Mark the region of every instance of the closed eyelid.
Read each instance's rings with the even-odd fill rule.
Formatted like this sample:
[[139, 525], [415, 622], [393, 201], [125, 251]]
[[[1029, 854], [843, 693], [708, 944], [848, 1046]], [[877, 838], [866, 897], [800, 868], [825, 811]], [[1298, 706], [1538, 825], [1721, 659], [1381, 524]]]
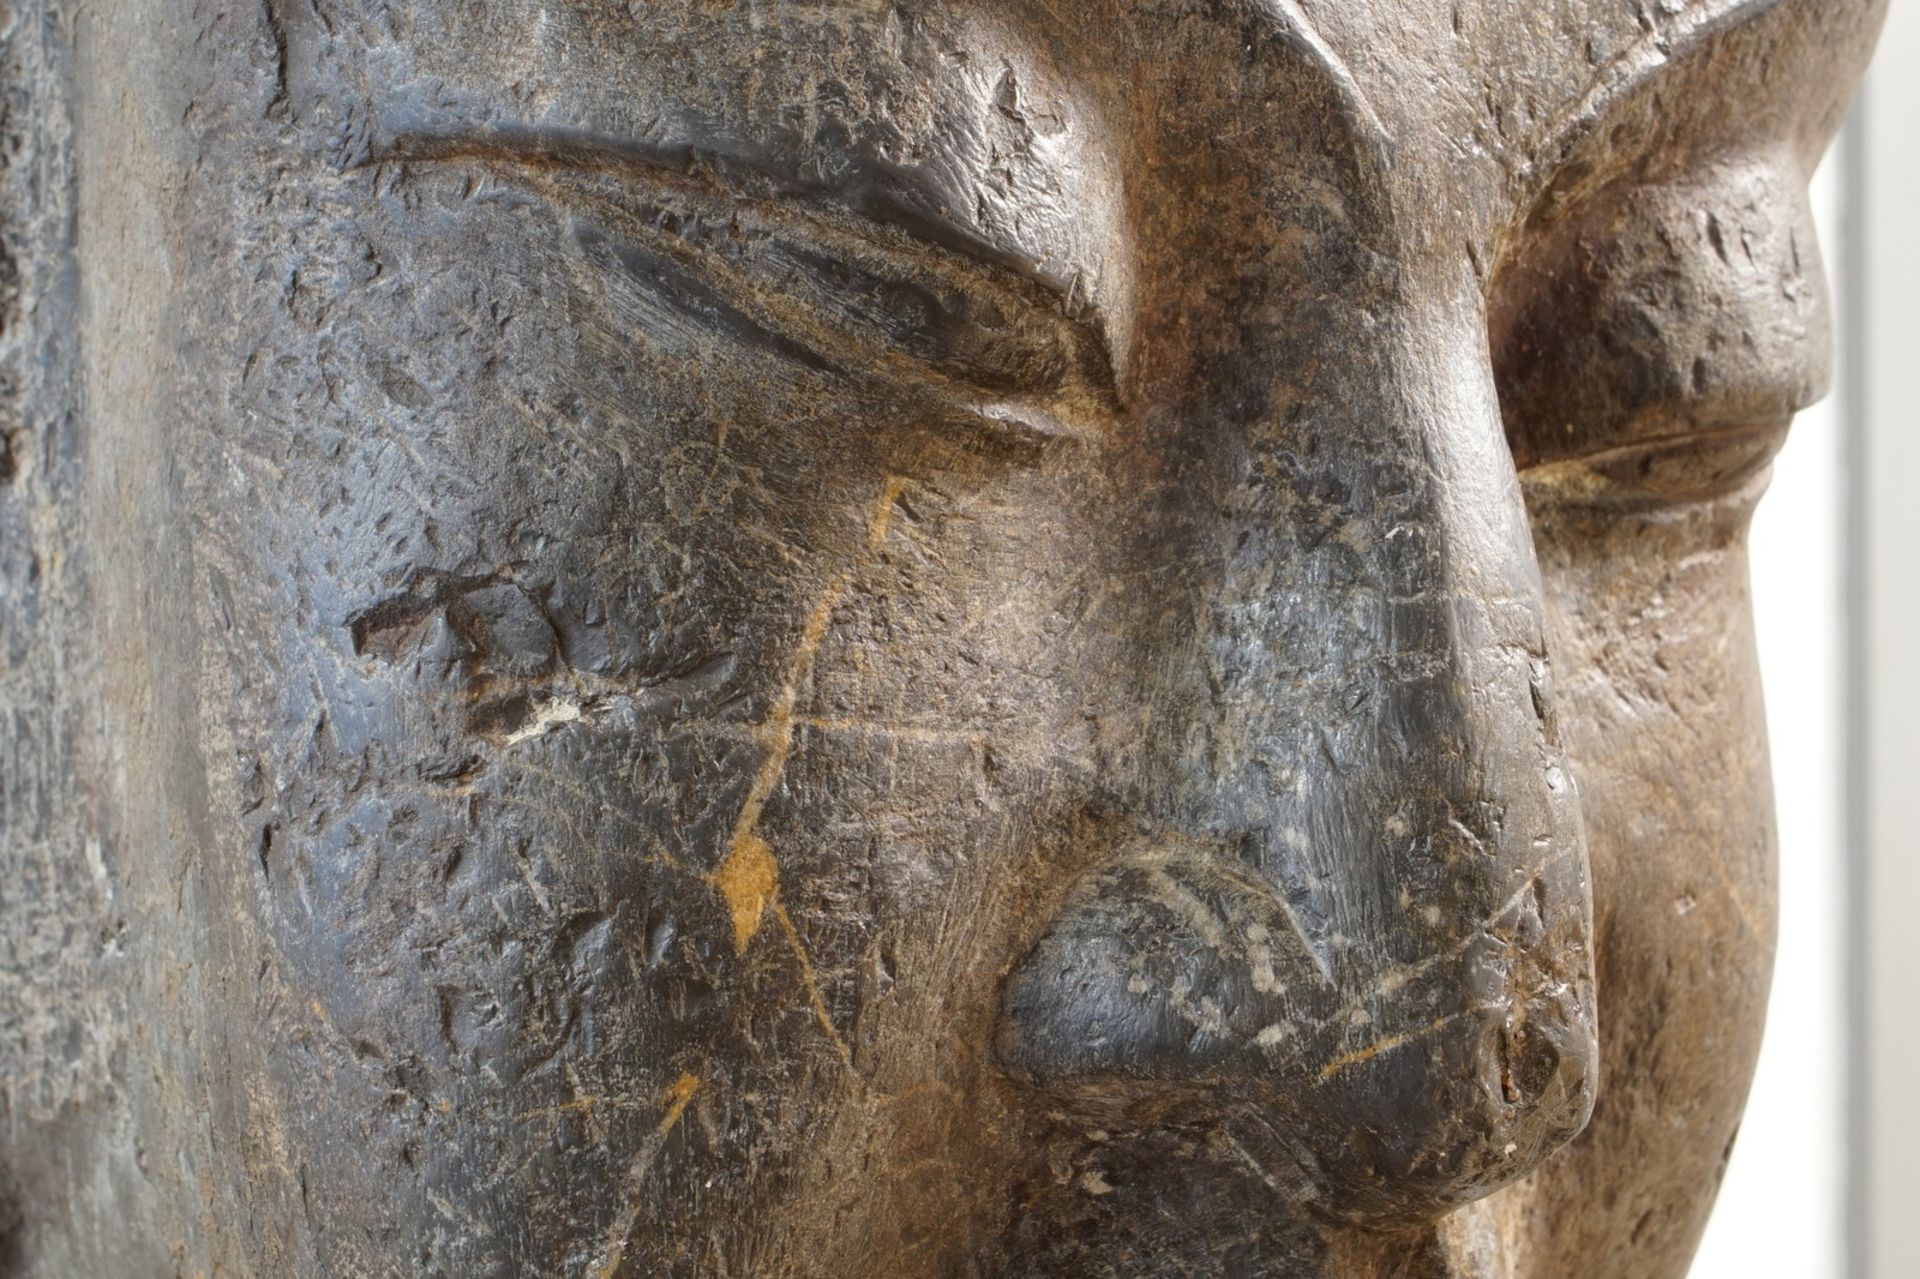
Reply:
[[[886, 328], [882, 307], [861, 308], [876, 295], [906, 300], [921, 326], [896, 325], [890, 341], [853, 341], [848, 363], [872, 363], [876, 348], [938, 347], [941, 332], [971, 340], [978, 361], [939, 351], [886, 350], [884, 363], [909, 366], [965, 391], [985, 415], [1027, 420], [1044, 434], [1089, 435], [1086, 420], [1110, 413], [1118, 396], [1106, 330], [1095, 310], [1030, 273], [992, 259], [1001, 256], [936, 227], [913, 215], [885, 221], [851, 211], [764, 172], [702, 155], [661, 156], [599, 139], [522, 130], [402, 137], [358, 167], [389, 163], [464, 162], [507, 171], [559, 201], [594, 214], [614, 233], [731, 278], [744, 307], [762, 314], [773, 328], [820, 344], [832, 360], [834, 319], [843, 330]], [[777, 274], [774, 290], [765, 288], [767, 273]], [[747, 267], [748, 243], [760, 250]]]
[[1535, 502], [1633, 507], [1747, 493], [1778, 449], [1795, 412], [1819, 396], [1827, 370], [1826, 309], [1810, 209], [1792, 162], [1765, 151], [1741, 161], [1722, 160], [1658, 182], [1622, 181], [1598, 190], [1544, 226], [1496, 289], [1489, 333], [1510, 447]]

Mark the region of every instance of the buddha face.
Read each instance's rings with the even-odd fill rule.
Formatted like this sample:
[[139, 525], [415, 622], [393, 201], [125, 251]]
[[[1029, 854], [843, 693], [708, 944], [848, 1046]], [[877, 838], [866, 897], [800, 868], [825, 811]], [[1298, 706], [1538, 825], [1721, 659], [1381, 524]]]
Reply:
[[202, 973], [186, 1018], [215, 1079], [213, 1195], [230, 1255], [303, 1273], [742, 1275], [1387, 1274], [1559, 1274], [1604, 1252], [1623, 1276], [1683, 1269], [1745, 1088], [1770, 951], [1770, 819], [1739, 542], [1773, 449], [1825, 376], [1821, 279], [1801, 194], [1872, 30], [1869, 3], [1382, 3], [958, 0], [640, 5], [474, 0], [459, 4], [284, 3], [197, 37], [144, 18], [95, 35], [94, 65], [151, 85], [152, 120], [130, 132], [96, 108], [101, 153], [140, 142], [174, 165], [167, 198], [90, 215], [84, 231], [158, 246], [125, 296], [168, 336], [138, 357], [171, 389], [126, 428], [170, 469], [148, 498], [153, 539], [182, 549], [194, 588], [158, 613], [154, 663], [188, 688], [158, 696], [174, 746], [154, 800], [193, 853], [179, 935]]

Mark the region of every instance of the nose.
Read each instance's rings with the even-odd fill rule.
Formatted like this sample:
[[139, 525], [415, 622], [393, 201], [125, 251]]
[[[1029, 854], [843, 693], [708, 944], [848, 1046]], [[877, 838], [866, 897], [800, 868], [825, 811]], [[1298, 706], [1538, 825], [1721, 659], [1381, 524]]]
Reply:
[[1541, 591], [1522, 499], [1503, 437], [1477, 296], [1463, 287], [1450, 302], [1397, 301], [1386, 328], [1357, 313], [1316, 352], [1274, 348], [1257, 363], [1294, 372], [1214, 377], [1182, 466], [1176, 516], [1162, 538], [1188, 586], [1168, 599], [1149, 686], [1139, 836], [1078, 881], [1006, 985], [996, 1050], [1009, 1072], [1101, 1125], [1245, 1122], [1274, 1138], [1316, 1182], [1327, 1209], [1363, 1219], [1423, 1219], [1480, 1196], [1527, 1171], [1586, 1124], [1596, 1078], [1590, 904], [1580, 818], [1555, 727]]

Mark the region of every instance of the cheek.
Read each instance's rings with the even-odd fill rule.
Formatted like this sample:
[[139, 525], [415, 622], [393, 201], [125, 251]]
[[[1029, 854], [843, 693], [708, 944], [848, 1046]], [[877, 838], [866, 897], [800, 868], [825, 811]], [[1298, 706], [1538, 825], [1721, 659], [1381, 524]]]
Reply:
[[1646, 517], [1604, 511], [1589, 519], [1554, 515], [1538, 523], [1565, 734], [1583, 805], [1592, 861], [1602, 1054], [1601, 1106], [1579, 1142], [1543, 1172], [1547, 1193], [1593, 1203], [1597, 1184], [1615, 1208], [1596, 1229], [1631, 1235], [1634, 1221], [1656, 1216], [1680, 1233], [1697, 1228], [1705, 1207], [1698, 1188], [1716, 1184], [1725, 1151], [1737, 1127], [1760, 1039], [1771, 972], [1776, 906], [1775, 842], [1765, 727], [1752, 633], [1744, 540], [1750, 495]]
[[[645, 668], [568, 656], [610, 650], [578, 636], [620, 625], [620, 613], [572, 605], [602, 579], [548, 567], [552, 590], [487, 585], [350, 616], [346, 625], [258, 638], [278, 651], [272, 708], [242, 702], [232, 728], [257, 767], [237, 869], [273, 960], [277, 1026], [267, 1042], [296, 1145], [371, 1112], [389, 1117], [367, 1138], [405, 1186], [490, 1212], [579, 1197], [657, 1141], [684, 1080], [696, 1080], [690, 1127], [648, 1193], [669, 1198], [757, 1149], [807, 1150], [838, 1081], [937, 1098], [861, 1141], [940, 1147], [978, 1102], [999, 974], [1042, 924], [1046, 901], [1108, 842], [1072, 821], [1098, 789], [1095, 736], [1113, 690], [1088, 673], [1114, 669], [1115, 622], [1090, 545], [1065, 541], [1085, 521], [1040, 504], [1041, 485], [1015, 479], [969, 494], [924, 478], [878, 489], [893, 513], [883, 526], [856, 522], [825, 579], [765, 574], [758, 611], [722, 662], [708, 644]], [[725, 616], [733, 602], [686, 592], [673, 603], [689, 619]], [[740, 1196], [765, 1193], [780, 1173], [771, 1161], [729, 1183]], [[473, 1179], [484, 1168], [528, 1170], [520, 1183]], [[624, 620], [636, 635], [662, 625], [637, 611]], [[517, 719], [487, 710], [515, 698]]]
[[1578, 776], [1597, 878], [1617, 870], [1611, 893], [1642, 893], [1644, 883], [1672, 875], [1693, 885], [1664, 904], [1667, 916], [1684, 917], [1710, 897], [1724, 904], [1756, 940], [1771, 936], [1771, 804], [1763, 709], [1753, 644], [1745, 539], [1751, 494], [1646, 516], [1614, 510], [1546, 515], [1537, 526], [1550, 606], [1552, 648], [1569, 751]]
[[[1092, 446], [1009, 446], [832, 384], [739, 386], [708, 370], [740, 365], [722, 352], [665, 351], [627, 331], [539, 209], [480, 202], [456, 223], [499, 250], [478, 273], [459, 245], [383, 214], [322, 219], [262, 251], [321, 265], [252, 297], [253, 370], [211, 438], [207, 474], [234, 477], [200, 543], [233, 616], [202, 657], [228, 686], [223, 731], [241, 765], [225, 790], [240, 818], [220, 865], [237, 903], [233, 936], [257, 939], [269, 1021], [240, 1051], [264, 1054], [279, 1092], [262, 1104], [298, 1143], [323, 1148], [343, 1125], [363, 1135], [394, 1199], [353, 1210], [375, 1221], [421, 1194], [551, 1228], [557, 1250], [584, 1228], [526, 1205], [607, 1202], [603, 1187], [638, 1174], [665, 1203], [717, 1178], [742, 1212], [783, 1174], [742, 1151], [797, 1151], [850, 1073], [906, 1093], [932, 1068], [977, 1079], [999, 975], [1039, 929], [1048, 902], [1109, 842], [1075, 824], [1109, 784], [1098, 758], [1134, 693], [1108, 673], [1136, 669], [1110, 545], [1121, 522]], [[367, 1179], [316, 1157], [313, 1180], [345, 1203]], [[976, 1094], [963, 1087], [916, 1131], [943, 1132]], [[628, 1171], [672, 1131], [676, 1157], [643, 1174]]]

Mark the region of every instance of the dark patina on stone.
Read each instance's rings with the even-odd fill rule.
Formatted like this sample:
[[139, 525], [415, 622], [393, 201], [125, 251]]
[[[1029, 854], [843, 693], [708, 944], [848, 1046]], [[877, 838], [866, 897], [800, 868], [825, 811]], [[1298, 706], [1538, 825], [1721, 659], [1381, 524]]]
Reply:
[[1687, 1270], [1737, 1124], [1760, 1033], [1774, 933], [1773, 829], [1743, 539], [1774, 450], [1828, 377], [1824, 288], [1804, 191], [1874, 39], [1879, 0], [260, 0], [0, 0], [0, 1270], [32, 1276], [1299, 1276], [1303, 1279], [1676, 1279]]

